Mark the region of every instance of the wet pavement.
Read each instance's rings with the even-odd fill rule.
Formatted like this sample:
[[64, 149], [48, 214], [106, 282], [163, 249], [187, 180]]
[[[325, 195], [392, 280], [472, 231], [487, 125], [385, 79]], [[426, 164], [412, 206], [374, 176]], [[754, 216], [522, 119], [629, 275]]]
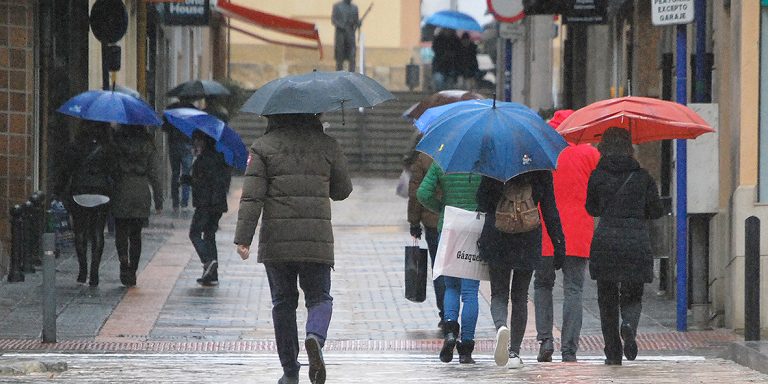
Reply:
[[[0, 378], [0, 382], [38, 381], [67, 382], [229, 382], [275, 383], [281, 372], [275, 352], [268, 285], [263, 267], [252, 259], [241, 261], [232, 244], [241, 181], [235, 177], [230, 195], [230, 211], [223, 216], [218, 234], [220, 286], [203, 288], [194, 282], [203, 269], [186, 235], [192, 211], [154, 215], [144, 237], [142, 262], [136, 288], [126, 289], [119, 284], [113, 239], [107, 238], [99, 288], [76, 284], [77, 264], [72, 255], [60, 257], [57, 269], [58, 309], [58, 344], [39, 343], [41, 324], [39, 290], [41, 273], [29, 274], [23, 283], [0, 282], [0, 362], [24, 357], [67, 362], [70, 368], [64, 372]], [[598, 382], [723, 382], [768, 382], [768, 377], [717, 356], [732, 342], [743, 339], [728, 329], [680, 333], [675, 331], [674, 302], [656, 294], [655, 285], [647, 285], [638, 338], [640, 357], [622, 367], [604, 367], [594, 281], [585, 280], [583, 329], [579, 364], [537, 364], [532, 302], [522, 352], [526, 367], [516, 372], [496, 367], [491, 360], [494, 331], [490, 316], [488, 283], [482, 283], [476, 349], [477, 365], [441, 364], [436, 356], [441, 344], [433, 293], [429, 288], [426, 303], [410, 303], [403, 296], [403, 247], [411, 243], [406, 220], [406, 201], [394, 194], [397, 179], [354, 178], [355, 189], [349, 200], [332, 203], [337, 263], [333, 276], [334, 312], [325, 353], [329, 368], [329, 383], [362, 383], [397, 382]], [[555, 289], [555, 326], [561, 321], [562, 287], [559, 280]], [[306, 315], [300, 302], [298, 316], [300, 325]]]

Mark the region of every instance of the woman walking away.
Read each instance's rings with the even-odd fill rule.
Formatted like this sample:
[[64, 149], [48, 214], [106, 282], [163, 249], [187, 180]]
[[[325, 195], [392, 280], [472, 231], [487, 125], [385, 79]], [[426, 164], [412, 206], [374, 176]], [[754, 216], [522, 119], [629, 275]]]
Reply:
[[190, 227], [189, 236], [203, 266], [203, 275], [197, 281], [200, 285], [209, 286], [218, 284], [218, 259], [215, 234], [218, 229], [218, 224], [223, 212], [227, 212], [227, 195], [230, 184], [230, 171], [222, 154], [217, 152], [215, 148], [216, 143], [214, 139], [197, 130], [193, 134], [193, 142], [195, 149], [198, 154], [192, 166], [191, 182], [192, 188], [192, 199], [195, 210]]
[[67, 148], [56, 188], [56, 195], [62, 198], [72, 217], [75, 237], [75, 246], [79, 267], [77, 282], [85, 283], [88, 278], [88, 264], [87, 255], [89, 241], [91, 246], [91, 260], [89, 286], [96, 287], [99, 283], [99, 269], [104, 247], [104, 229], [109, 209], [109, 198], [113, 189], [109, 157], [109, 134], [111, 129], [107, 123], [84, 121], [73, 143]]
[[[524, 364], [519, 356], [527, 321], [527, 305], [529, 284], [534, 271], [542, 268], [541, 244], [542, 232], [537, 206], [540, 206], [542, 216], [554, 248], [554, 268], [560, 269], [565, 259], [565, 243], [554, 195], [552, 175], [550, 171], [532, 171], [515, 177], [505, 183], [485, 176], [477, 193], [478, 208], [482, 212], [487, 212], [486, 220], [478, 242], [480, 256], [489, 263], [491, 294], [491, 313], [497, 332], [494, 358], [497, 365], [502, 366], [506, 364], [509, 369], [521, 368]], [[509, 228], [503, 225], [504, 217], [517, 211], [522, 205], [527, 207], [520, 212], [529, 214], [521, 217], [526, 225], [516, 228]], [[512, 305], [511, 317], [507, 328], [507, 317], [510, 298]], [[506, 211], [506, 206], [513, 207], [513, 211]]]
[[[444, 343], [440, 353], [440, 359], [444, 362], [452, 361], [454, 347], [458, 350], [460, 363], [474, 363], [472, 356], [475, 342], [474, 337], [478, 314], [478, 297], [479, 281], [454, 277], [444, 276], [443, 330], [444, 338]], [[442, 230], [445, 206], [452, 206], [472, 211], [476, 210], [477, 206], [475, 196], [480, 183], [480, 176], [466, 173], [450, 174], [445, 174], [437, 164], [433, 162], [417, 191], [417, 197], [424, 207], [440, 214], [438, 222], [438, 231]], [[461, 324], [459, 324], [459, 310], [463, 303], [461, 314]], [[443, 191], [441, 197], [439, 191]]]
[[163, 202], [161, 184], [156, 171], [155, 160], [155, 146], [152, 138], [143, 126], [128, 125], [119, 127], [115, 137], [115, 145], [116, 185], [112, 207], [112, 213], [115, 219], [115, 243], [120, 263], [120, 277], [122, 284], [128, 287], [136, 286], [136, 274], [140, 260], [142, 243], [141, 238], [142, 228], [147, 225], [153, 198], [156, 211], [161, 213]]
[[643, 284], [653, 282], [653, 261], [647, 220], [661, 217], [663, 213], [655, 181], [650, 175], [635, 159], [629, 131], [619, 128], [609, 128], [603, 135], [598, 149], [602, 156], [588, 183], [586, 207], [589, 214], [600, 219], [591, 244], [589, 269], [591, 278], [596, 280], [602, 332], [605, 342], [605, 365], [622, 365], [622, 338], [624, 356], [629, 360], [636, 359], [638, 348], [635, 339], [641, 311], [641, 301], [643, 293]]

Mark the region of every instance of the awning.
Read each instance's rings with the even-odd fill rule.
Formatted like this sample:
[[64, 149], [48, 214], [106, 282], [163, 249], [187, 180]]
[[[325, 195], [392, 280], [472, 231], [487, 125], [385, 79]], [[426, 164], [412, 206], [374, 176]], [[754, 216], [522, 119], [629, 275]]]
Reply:
[[229, 0], [219, 0], [214, 9], [226, 17], [252, 24], [266, 29], [304, 39], [316, 41], [316, 45], [299, 44], [287, 42], [283, 42], [267, 38], [252, 32], [230, 25], [230, 29], [264, 41], [270, 43], [305, 49], [318, 49], [322, 58], [322, 47], [317, 29], [315, 24], [263, 12], [252, 9], [231, 3]]

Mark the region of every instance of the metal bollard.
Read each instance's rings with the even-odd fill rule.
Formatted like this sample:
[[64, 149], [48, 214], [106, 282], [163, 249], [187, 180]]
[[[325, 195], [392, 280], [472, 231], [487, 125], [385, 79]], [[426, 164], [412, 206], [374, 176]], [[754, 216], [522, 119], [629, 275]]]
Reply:
[[45, 233], [42, 235], [43, 243], [42, 270], [43, 270], [42, 295], [42, 307], [43, 319], [42, 342], [47, 343], [56, 343], [56, 315], [55, 264], [55, 237], [54, 233]]
[[745, 321], [745, 341], [756, 341], [760, 340], [760, 238], [760, 219], [754, 216], [745, 219]]
[[9, 270], [7, 278], [7, 282], [23, 282], [25, 278], [23, 270], [23, 208], [18, 203], [10, 209], [11, 225], [11, 257]]
[[23, 228], [23, 271], [26, 273], [32, 273], [36, 272], [33, 262], [33, 257], [32, 252], [33, 246], [34, 226], [32, 225], [33, 217], [33, 205], [31, 201], [27, 200], [22, 206]]

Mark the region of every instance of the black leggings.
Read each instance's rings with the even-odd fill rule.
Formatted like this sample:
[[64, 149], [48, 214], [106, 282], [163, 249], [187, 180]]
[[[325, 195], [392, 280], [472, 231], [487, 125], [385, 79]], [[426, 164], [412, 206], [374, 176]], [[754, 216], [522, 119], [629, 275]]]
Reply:
[[95, 207], [89, 208], [77, 206], [71, 209], [73, 224], [73, 230], [75, 238], [75, 248], [78, 260], [81, 270], [87, 269], [87, 254], [89, 240], [91, 244], [91, 252], [92, 268], [96, 271], [98, 271], [104, 247], [104, 229], [107, 218], [108, 210], [107, 204]]
[[119, 259], [122, 265], [130, 265], [133, 272], [137, 271], [140, 258], [142, 245], [141, 234], [145, 219], [139, 218], [115, 218], [115, 243]]

